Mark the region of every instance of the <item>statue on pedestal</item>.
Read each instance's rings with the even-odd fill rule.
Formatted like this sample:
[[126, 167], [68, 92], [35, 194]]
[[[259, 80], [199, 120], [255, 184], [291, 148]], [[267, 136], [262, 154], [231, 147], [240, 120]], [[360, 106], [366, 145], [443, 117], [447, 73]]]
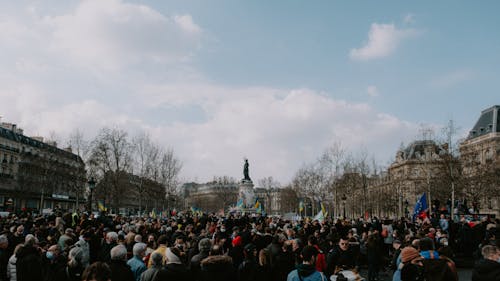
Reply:
[[251, 182], [251, 180], [249, 176], [249, 166], [248, 159], [245, 159], [245, 162], [243, 172], [244, 176], [243, 181], [247, 181]]

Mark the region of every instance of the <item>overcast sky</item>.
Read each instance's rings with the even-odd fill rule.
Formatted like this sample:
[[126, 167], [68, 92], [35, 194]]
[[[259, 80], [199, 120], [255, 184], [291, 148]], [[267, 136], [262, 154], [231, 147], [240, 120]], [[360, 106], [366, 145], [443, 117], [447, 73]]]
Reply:
[[339, 141], [353, 153], [364, 150], [373, 155], [381, 165], [393, 160], [401, 142], [407, 143], [420, 137], [421, 126], [441, 126], [452, 118], [465, 134], [474, 124], [482, 110], [500, 102], [500, 32], [500, 1], [231, 1], [129, 1], [107, 0], [67, 1], [6, 1], [0, 1], [0, 114], [2, 121], [16, 123], [25, 130], [26, 135], [55, 135], [62, 141], [77, 127], [90, 139], [104, 126], [124, 128], [132, 136], [142, 130], [148, 132], [160, 145], [172, 147], [183, 163], [182, 179], [202, 182], [224, 175], [242, 179], [243, 157], [249, 158], [251, 179], [273, 176], [285, 185], [302, 165], [315, 160], [327, 146]]

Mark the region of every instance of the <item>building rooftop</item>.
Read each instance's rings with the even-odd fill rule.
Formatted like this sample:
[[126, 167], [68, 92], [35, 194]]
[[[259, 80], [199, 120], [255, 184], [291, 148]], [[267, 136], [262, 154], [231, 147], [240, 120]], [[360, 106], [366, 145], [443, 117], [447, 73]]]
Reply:
[[475, 138], [491, 133], [496, 133], [500, 132], [500, 117], [499, 113], [500, 109], [500, 105], [496, 105], [482, 111], [481, 115], [476, 123], [470, 132], [467, 139], [471, 139]]

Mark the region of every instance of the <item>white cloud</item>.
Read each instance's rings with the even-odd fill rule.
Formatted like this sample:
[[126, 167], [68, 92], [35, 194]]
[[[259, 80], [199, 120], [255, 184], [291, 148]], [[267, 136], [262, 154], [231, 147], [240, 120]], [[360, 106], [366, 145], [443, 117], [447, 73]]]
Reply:
[[202, 29], [194, 23], [190, 15], [166, 16], [147, 6], [135, 4], [125, 3], [119, 0], [88, 0], [80, 2], [73, 12], [59, 16], [45, 17], [42, 21], [52, 29], [52, 46], [55, 50], [59, 50], [75, 59], [79, 63], [89, 66], [98, 66], [111, 69], [116, 69], [121, 66], [140, 63], [144, 61], [159, 62], [174, 62], [187, 59], [198, 46]]
[[417, 32], [413, 29], [399, 29], [393, 24], [382, 24], [372, 23], [368, 36], [368, 40], [363, 47], [351, 49], [349, 55], [351, 59], [362, 61], [386, 57], [392, 54], [398, 47], [402, 40], [415, 36]]
[[[4, 40], [0, 41], [0, 101], [0, 113], [4, 121], [17, 123], [24, 128], [27, 135], [48, 135], [53, 132], [65, 139], [76, 127], [83, 130], [87, 138], [92, 138], [102, 126], [119, 126], [132, 133], [141, 129], [148, 131], [163, 146], [171, 146], [184, 163], [182, 176], [188, 179], [209, 180], [215, 175], [241, 176], [242, 160], [245, 156], [250, 159], [251, 175], [254, 180], [272, 175], [283, 183], [290, 180], [296, 170], [305, 162], [313, 161], [329, 145], [337, 139], [354, 151], [363, 147], [384, 161], [393, 155], [401, 142], [412, 136], [417, 126], [376, 110], [368, 105], [333, 99], [330, 93], [322, 93], [309, 89], [280, 89], [265, 87], [231, 87], [210, 82], [190, 64], [189, 57], [200, 47], [203, 30], [189, 15], [165, 15], [147, 6], [126, 3], [116, 0], [88, 0], [55, 15], [48, 15], [35, 8], [0, 22], [0, 34]], [[195, 114], [202, 116], [194, 121], [189, 119]]]
[[379, 96], [379, 92], [376, 86], [372, 85], [371, 85], [367, 87], [367, 94], [371, 97], [377, 97]]

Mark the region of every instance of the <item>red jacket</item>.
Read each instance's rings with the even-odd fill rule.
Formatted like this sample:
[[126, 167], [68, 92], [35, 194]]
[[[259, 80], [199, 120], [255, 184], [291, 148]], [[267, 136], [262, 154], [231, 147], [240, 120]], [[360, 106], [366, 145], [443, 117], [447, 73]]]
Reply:
[[325, 271], [327, 266], [326, 262], [325, 255], [321, 249], [316, 245], [313, 246], [319, 251], [317, 258], [315, 268], [316, 266], [316, 270], [320, 272], [324, 272]]

